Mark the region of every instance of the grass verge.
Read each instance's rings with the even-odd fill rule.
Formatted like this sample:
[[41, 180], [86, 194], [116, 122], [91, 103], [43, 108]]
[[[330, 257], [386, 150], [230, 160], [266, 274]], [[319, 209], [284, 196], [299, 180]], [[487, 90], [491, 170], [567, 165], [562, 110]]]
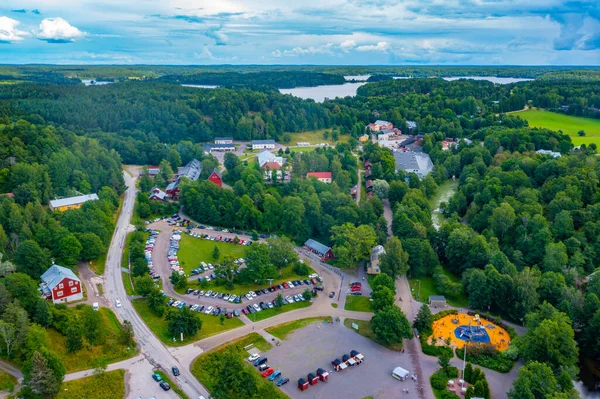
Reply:
[[304, 301], [300, 302], [295, 302], [291, 304], [287, 304], [279, 308], [274, 308], [265, 310], [255, 313], [248, 315], [248, 318], [253, 321], [258, 321], [266, 319], [272, 317], [294, 310], [308, 307], [312, 305], [312, 302]]
[[265, 331], [278, 338], [283, 340], [286, 339], [289, 334], [298, 329], [300, 329], [308, 325], [319, 322], [328, 322], [333, 319], [330, 317], [313, 317], [293, 321], [266, 328]]
[[[232, 256], [237, 259], [245, 256], [245, 252], [248, 247], [231, 243], [217, 242], [194, 237], [184, 233], [180, 242], [180, 248], [177, 254], [179, 261], [185, 272], [189, 275], [192, 269], [199, 267], [201, 262], [217, 264], [223, 261], [226, 256]], [[220, 254], [219, 258], [215, 260], [212, 256], [213, 251], [215, 246], [219, 248]], [[219, 232], [211, 232], [212, 235], [218, 236]], [[240, 237], [240, 239], [247, 239], [247, 237]]]
[[125, 398], [125, 379], [124, 381], [125, 370], [120, 369], [100, 374], [63, 383], [56, 399], [78, 399], [85, 398], [104, 399]]
[[331, 306], [334, 308], [338, 308], [338, 304], [336, 303], [331, 303]]
[[[332, 129], [318, 129], [316, 130], [297, 133], [289, 133], [292, 139], [290, 144], [295, 145], [300, 142], [307, 142], [314, 145], [314, 144], [327, 143], [331, 145], [335, 145], [339, 142], [347, 142], [351, 136], [347, 135], [338, 134], [338, 140], [334, 141], [332, 138]], [[324, 132], [328, 131], [328, 136], [326, 140], [324, 137]]]
[[0, 370], [0, 391], [2, 391], [13, 392], [15, 387], [17, 384], [17, 379], [13, 376], [5, 372]]
[[[429, 276], [419, 278], [409, 278], [409, 283], [413, 297], [418, 301], [424, 303], [428, 301], [429, 296], [436, 295], [442, 295], [437, 289], [434, 279]], [[468, 307], [468, 299], [462, 292], [453, 297], [446, 296], [447, 301], [451, 306], [458, 307]], [[454, 282], [460, 283], [460, 279], [458, 277], [444, 269], [444, 273]], [[419, 286], [419, 281], [420, 283], [420, 289]]]
[[168, 383], [173, 391], [182, 399], [190, 399], [183, 391], [178, 384], [175, 383], [170, 377], [167, 373], [160, 370], [156, 370], [155, 373], [159, 374], [161, 376], [162, 380]]
[[[402, 349], [402, 343], [396, 344], [387, 344], [380, 341], [372, 330], [370, 321], [346, 318], [344, 322], [345, 327], [349, 328], [361, 335], [377, 343], [382, 346], [394, 351], [398, 351]], [[352, 326], [353, 323], [359, 326], [357, 331]]]
[[353, 311], [368, 312], [372, 312], [371, 303], [370, 298], [366, 296], [361, 296], [347, 295], [344, 309], [347, 310]]
[[173, 337], [168, 330], [168, 321], [163, 317], [158, 316], [150, 310], [145, 299], [137, 299], [131, 302], [138, 313], [153, 332], [162, 342], [170, 346], [180, 346], [229, 330], [242, 326], [244, 323], [238, 318], [225, 319], [222, 325], [220, 319], [221, 318], [201, 313], [196, 314], [203, 322], [201, 330], [196, 335], [184, 337], [184, 341], [180, 341], [178, 336], [176, 341], [173, 341]]

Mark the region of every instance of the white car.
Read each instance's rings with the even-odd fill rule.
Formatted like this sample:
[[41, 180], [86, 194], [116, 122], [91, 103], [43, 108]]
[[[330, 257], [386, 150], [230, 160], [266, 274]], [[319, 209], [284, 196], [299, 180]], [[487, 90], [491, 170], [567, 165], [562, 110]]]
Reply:
[[214, 266], [211, 264], [209, 264], [208, 267], [211, 271], [212, 270], [214, 269]]
[[205, 277], [204, 278], [206, 282], [210, 282], [211, 281], [210, 277], [207, 276]]
[[119, 308], [121, 307], [121, 303], [120, 300], [117, 299], [116, 302], [116, 307]]
[[197, 303], [196, 305], [195, 303], [190, 309], [191, 311], [195, 311], [198, 307]]
[[251, 362], [252, 362], [258, 359], [261, 356], [258, 354], [254, 354], [249, 357], [248, 356], [248, 361]]
[[212, 290], [208, 290], [205, 294], [206, 297], [210, 297], [212, 294]]
[[246, 294], [245, 296], [248, 300], [252, 300], [253, 298], [250, 294]]
[[289, 303], [293, 303], [295, 302], [293, 298], [289, 296], [285, 298], [288, 302]]
[[296, 286], [290, 281], [287, 282], [287, 283], [290, 288], [294, 288]]
[[223, 300], [227, 301], [228, 299], [229, 301], [230, 295], [228, 294], [226, 294], [223, 296]]
[[180, 301], [175, 301], [172, 305], [172, 307], [176, 307], [182, 302]]
[[262, 310], [258, 304], [253, 304], [252, 307], [253, 305], [254, 309], [258, 312]]
[[236, 298], [236, 295], [231, 295], [231, 296], [228, 301], [230, 302], [234, 302]]
[[208, 306], [204, 312], [205, 314], [209, 314], [213, 311], [213, 307], [212, 306]]
[[257, 296], [256, 292], [252, 292], [254, 291], [250, 292], [250, 295], [254, 298], [258, 297]]

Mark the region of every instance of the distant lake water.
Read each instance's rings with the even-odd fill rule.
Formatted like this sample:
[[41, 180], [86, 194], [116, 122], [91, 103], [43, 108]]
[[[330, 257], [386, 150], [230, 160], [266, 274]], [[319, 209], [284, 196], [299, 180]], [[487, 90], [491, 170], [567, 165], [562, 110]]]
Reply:
[[[98, 81], [86, 80], [82, 80], [82, 84], [83, 82], [85, 86], [97, 86], [111, 84], [115, 82], [107, 81]], [[93, 82], [95, 83], [92, 83]]]
[[304, 99], [312, 99], [316, 102], [323, 102], [326, 98], [333, 99], [337, 97], [356, 96], [358, 88], [367, 82], [362, 83], [347, 83], [340, 85], [325, 85], [313, 87], [298, 87], [290, 89], [279, 89], [280, 93], [285, 94], [289, 94]]
[[217, 85], [201, 85], [187, 84], [183, 84], [180, 86], [187, 87], [197, 88], [210, 89], [214, 89], [218, 87]]
[[466, 76], [462, 77], [444, 77], [443, 79], [447, 81], [453, 81], [461, 79], [482, 80], [490, 81], [490, 82], [498, 84], [508, 84], [527, 81], [532, 81], [533, 79], [522, 78], [500, 77], [495, 77], [473, 76]]
[[372, 76], [370, 75], [346, 75], [348, 76], [344, 76], [345, 80], [351, 80], [362, 81], [366, 81]]

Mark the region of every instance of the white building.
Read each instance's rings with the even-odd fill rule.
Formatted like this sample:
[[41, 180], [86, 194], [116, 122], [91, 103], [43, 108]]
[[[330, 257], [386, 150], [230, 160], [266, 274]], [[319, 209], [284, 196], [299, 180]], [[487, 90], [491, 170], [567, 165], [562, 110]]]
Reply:
[[403, 170], [409, 173], [415, 173], [420, 178], [426, 177], [433, 169], [433, 164], [428, 154], [420, 152], [407, 152], [397, 151], [393, 153], [396, 162], [395, 171]]
[[214, 139], [214, 143], [217, 144], [232, 144], [233, 142], [233, 137], [217, 137]]
[[279, 157], [267, 150], [263, 151], [257, 155], [259, 166], [262, 168], [265, 164], [270, 163], [276, 163], [280, 165], [281, 167], [284, 163], [284, 159], [283, 157]]
[[559, 152], [557, 152], [548, 150], [544, 150], [540, 149], [541, 150], [537, 150], [536, 153], [544, 155], [549, 155], [553, 157], [554, 158], [559, 158], [563, 155]]
[[49, 206], [50, 210], [55, 211], [63, 211], [71, 209], [75, 209], [79, 208], [86, 202], [99, 199], [97, 194], [89, 194], [87, 195], [79, 195], [79, 196], [57, 199], [49, 201]]
[[252, 150], [261, 149], [274, 149], [275, 147], [275, 141], [273, 140], [252, 140], [251, 144], [252, 146]]

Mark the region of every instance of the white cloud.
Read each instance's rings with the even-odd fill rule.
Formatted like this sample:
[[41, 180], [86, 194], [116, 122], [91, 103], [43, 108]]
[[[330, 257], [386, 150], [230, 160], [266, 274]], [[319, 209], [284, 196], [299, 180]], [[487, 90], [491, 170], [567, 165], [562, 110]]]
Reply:
[[215, 44], [219, 46], [220, 45], [224, 45], [228, 44], [229, 39], [227, 35], [221, 31], [222, 27], [220, 26], [218, 27], [211, 27], [205, 34], [206, 36], [215, 40]]
[[342, 51], [347, 52], [351, 49], [356, 46], [356, 42], [353, 40], [344, 40], [340, 45], [340, 49], [341, 47]]
[[22, 31], [17, 29], [17, 27], [20, 23], [19, 21], [9, 18], [3, 15], [0, 19], [0, 42], [11, 43], [22, 40], [26, 35], [27, 37], [27, 32]]
[[356, 51], [372, 51], [385, 52], [389, 51], [391, 47], [389, 43], [384, 41], [380, 41], [375, 45], [363, 45], [356, 47]]
[[43, 20], [39, 26], [38, 39], [46, 41], [50, 43], [66, 43], [73, 42], [78, 39], [87, 35], [86, 33], [73, 26], [67, 21], [59, 17], [54, 18], [48, 18]]
[[316, 47], [312, 46], [305, 48], [300, 47], [296, 47], [290, 50], [283, 51], [283, 56], [298, 56], [309, 55], [322, 54], [333, 55], [332, 48], [334, 47], [333, 43], [329, 43]]
[[196, 58], [203, 59], [214, 60], [219, 59], [213, 55], [210, 51], [206, 45], [205, 45], [200, 53], [194, 53], [194, 55]]
[[277, 57], [278, 58], [282, 56], [282, 52], [280, 50], [276, 50], [271, 53], [271, 54], [273, 57]]

